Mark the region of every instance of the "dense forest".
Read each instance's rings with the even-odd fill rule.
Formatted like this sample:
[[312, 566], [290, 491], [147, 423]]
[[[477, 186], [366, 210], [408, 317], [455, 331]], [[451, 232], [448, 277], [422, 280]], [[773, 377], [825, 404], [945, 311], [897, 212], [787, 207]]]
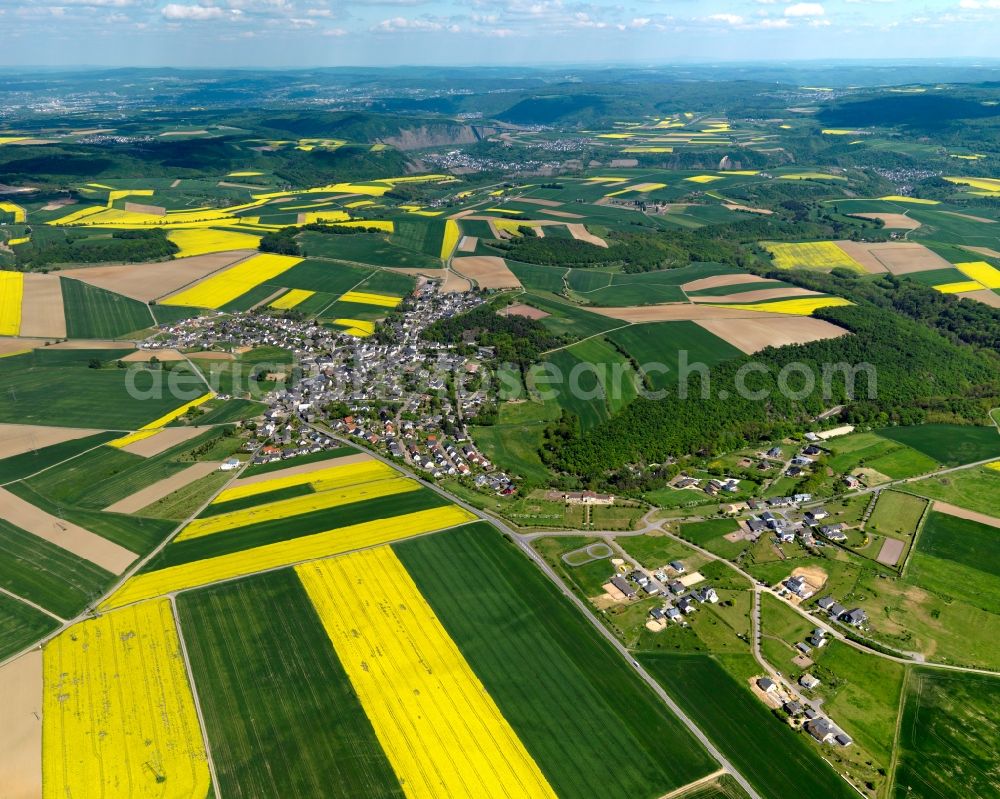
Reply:
[[[684, 399], [673, 392], [661, 400], [638, 398], [620, 413], [584, 435], [561, 435], [556, 446], [543, 450], [543, 458], [555, 468], [591, 481], [631, 463], [652, 463], [704, 451], [713, 452], [730, 451], [757, 441], [773, 440], [802, 429], [814, 417], [832, 406], [846, 403], [845, 420], [863, 425], [914, 424], [933, 419], [979, 422], [1000, 396], [1000, 361], [991, 354], [957, 344], [922, 324], [872, 304], [820, 309], [815, 315], [852, 331], [852, 336], [770, 349], [716, 366], [705, 380], [695, 376]], [[865, 372], [858, 373], [852, 393], [847, 371], [829, 365], [870, 365], [877, 379], [872, 387]], [[778, 374], [789, 364], [802, 364], [801, 369], [815, 377], [811, 388], [799, 367], [792, 367], [783, 392]], [[747, 374], [747, 364], [757, 365]]]
[[177, 245], [167, 239], [165, 230], [121, 230], [104, 236], [68, 237], [63, 240], [46, 237], [32, 240], [28, 243], [18, 246], [15, 250], [18, 267], [25, 269], [40, 269], [52, 264], [77, 263], [99, 263], [112, 262], [131, 263], [166, 260], [179, 251]]

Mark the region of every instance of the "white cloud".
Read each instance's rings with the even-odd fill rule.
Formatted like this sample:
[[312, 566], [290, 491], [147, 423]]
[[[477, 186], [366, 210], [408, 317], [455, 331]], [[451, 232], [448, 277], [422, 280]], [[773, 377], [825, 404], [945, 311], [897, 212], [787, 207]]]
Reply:
[[742, 16], [728, 13], [719, 13], [708, 16], [706, 19], [710, 21], [721, 22], [731, 25], [740, 25], [744, 22], [744, 18]]
[[805, 2], [801, 3], [796, 3], [785, 8], [784, 13], [785, 17], [817, 17], [825, 15], [824, 7], [818, 3], [810, 3]]
[[217, 7], [195, 6], [190, 6], [172, 3], [165, 6], [162, 10], [162, 15], [165, 19], [175, 21], [207, 21], [222, 18], [224, 14], [223, 10]]
[[383, 20], [374, 27], [375, 31], [392, 33], [399, 32], [436, 32], [440, 31], [454, 33], [460, 32], [460, 28], [457, 24], [426, 18], [415, 18], [395, 17]]
[[339, 28], [330, 28], [323, 31], [322, 35], [332, 37], [339, 37], [347, 35], [349, 33], [346, 29], [337, 27]]
[[776, 19], [767, 18], [759, 21], [756, 26], [763, 29], [781, 29], [788, 28], [792, 25], [789, 20], [784, 18]]
[[972, 10], [987, 9], [1000, 9], [1000, 0], [961, 0], [960, 5], [959, 3], [960, 8]]

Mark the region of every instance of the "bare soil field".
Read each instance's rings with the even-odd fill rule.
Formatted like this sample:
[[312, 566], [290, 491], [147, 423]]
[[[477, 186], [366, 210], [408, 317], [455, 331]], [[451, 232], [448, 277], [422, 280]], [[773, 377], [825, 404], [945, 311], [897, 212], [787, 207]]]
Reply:
[[610, 168], [632, 168], [638, 166], [638, 159], [634, 158], [621, 158], [617, 159], [612, 159], [610, 163]]
[[699, 279], [682, 284], [681, 288], [686, 292], [698, 291], [708, 289], [724, 286], [750, 284], [748, 283], [769, 282], [768, 279], [749, 273], [739, 273], [735, 274], [730, 274], [716, 275], [709, 277]]
[[208, 254], [173, 260], [153, 263], [114, 265], [74, 269], [66, 276], [145, 302], [170, 294], [189, 284], [202, 279], [215, 272], [255, 254], [255, 250], [237, 250], [228, 252]]
[[963, 249], [992, 258], [1000, 258], [1000, 252], [991, 248], [965, 245], [958, 245]]
[[573, 219], [578, 219], [585, 218], [584, 215], [569, 212], [543, 209], [541, 213], [562, 218]]
[[871, 273], [876, 274], [887, 272], [896, 275], [941, 269], [949, 269], [953, 266], [942, 257], [920, 244], [905, 242], [870, 243], [846, 241], [836, 241], [837, 246]]
[[951, 504], [935, 500], [933, 506], [933, 510], [949, 515], [978, 522], [996, 528], [1000, 528], [1000, 518], [962, 508]]
[[566, 227], [575, 239], [584, 241], [602, 247], [607, 248], [608, 244], [601, 238], [590, 233], [583, 224], [567, 224]]
[[359, 453], [331, 459], [303, 464], [248, 477], [241, 477], [234, 482], [233, 487], [251, 485], [266, 481], [305, 474], [335, 466], [354, 464], [366, 462], [372, 460], [371, 456], [364, 453]]
[[43, 346], [44, 340], [15, 337], [5, 337], [0, 339], [0, 357], [7, 356], [26, 351]]
[[174, 180], [171, 184], [170, 188], [175, 188], [179, 186], [181, 182], [180, 178]]
[[42, 652], [36, 649], [23, 655], [0, 668], [0, 757], [0, 790], [4, 799], [37, 799], [42, 796], [42, 705], [43, 691]]
[[162, 362], [172, 362], [184, 360], [185, 356], [175, 349], [167, 349], [157, 350], [141, 349], [127, 355], [122, 360], [129, 363], [134, 362], [148, 362], [150, 358], [155, 357]]
[[136, 558], [136, 554], [83, 528], [52, 515], [30, 504], [0, 487], [0, 504], [4, 509], [4, 519], [18, 527], [98, 565], [117, 575], [122, 573]]
[[474, 281], [482, 289], [522, 288], [517, 278], [508, 268], [503, 258], [494, 256], [466, 256], [452, 259], [452, 268], [464, 276]]
[[792, 570], [791, 577], [803, 577], [818, 593], [825, 586], [828, 579], [828, 573], [821, 568], [814, 566], [808, 566], [804, 567], [797, 567]]
[[951, 211], [940, 211], [943, 213], [960, 218], [966, 219], [972, 221], [989, 224], [993, 224], [997, 222], [997, 220]]
[[769, 209], [758, 208], [732, 203], [726, 203], [722, 206], [729, 210], [736, 211], [740, 211], [765, 215], [772, 215], [773, 211]]
[[126, 452], [144, 457], [152, 457], [176, 445], [189, 440], [204, 432], [204, 428], [188, 427], [166, 427], [159, 432], [149, 437], [134, 442], [121, 449]]
[[476, 213], [475, 209], [465, 209], [449, 215], [448, 215], [447, 219], [461, 219]]
[[33, 337], [48, 337], [61, 338], [66, 336], [66, 325], [60, 280], [59, 276], [30, 273], [25, 273], [23, 279], [22, 318], [19, 335]]
[[804, 343], [847, 335], [847, 331], [823, 320], [804, 316], [800, 317], [775, 315], [768, 314], [766, 318], [695, 319], [696, 324], [721, 338], [746, 354], [751, 354], [769, 346], [782, 346], [787, 344]]
[[757, 318], [763, 320], [787, 315], [761, 311], [751, 311], [683, 302], [656, 305], [617, 307], [603, 307], [587, 306], [586, 311], [633, 323], [665, 321]]
[[102, 431], [94, 429], [66, 428], [45, 426], [10, 424], [0, 424], [0, 459], [9, 457], [52, 445], [93, 435]]
[[541, 310], [525, 304], [517, 303], [506, 307], [500, 314], [507, 316], [514, 315], [519, 315], [538, 320], [550, 316], [550, 314]]
[[128, 341], [95, 339], [75, 339], [51, 344], [50, 349], [65, 350], [88, 349], [106, 349], [110, 350], [134, 348], [134, 344]]
[[982, 289], [978, 290], [954, 295], [962, 298], [975, 300], [994, 308], [1000, 308], [1000, 296], [990, 289]]
[[162, 206], [130, 202], [124, 203], [124, 211], [147, 214], [158, 216], [166, 216], [166, 209]]
[[562, 206], [565, 203], [553, 200], [530, 198], [518, 198], [517, 202], [541, 206], [555, 208]]
[[445, 277], [440, 290], [446, 293], [464, 293], [472, 290], [472, 283], [467, 279], [448, 269], [445, 273]]
[[77, 200], [70, 198], [64, 198], [66, 199], [61, 199], [50, 202], [41, 208], [41, 210], [46, 211], [57, 210], [66, 206], [76, 204]]
[[462, 252], [474, 252], [478, 244], [478, 237], [474, 236], [466, 236], [468, 235], [462, 237], [462, 238], [458, 244], [457, 249]]
[[103, 509], [107, 512], [132, 514], [138, 511], [218, 469], [219, 464], [210, 462], [199, 462], [170, 477], [155, 483]]
[[886, 538], [883, 543], [879, 553], [876, 559], [878, 562], [888, 566], [893, 566], [897, 563], [905, 548], [905, 542], [898, 539], [890, 538]]
[[848, 215], [854, 217], [882, 221], [887, 229], [894, 229], [913, 230], [921, 227], [921, 223], [904, 214], [898, 213], [857, 213]]
[[799, 287], [779, 287], [762, 289], [728, 295], [691, 297], [692, 302], [699, 303], [746, 303], [765, 300], [804, 296], [816, 296], [817, 292]]

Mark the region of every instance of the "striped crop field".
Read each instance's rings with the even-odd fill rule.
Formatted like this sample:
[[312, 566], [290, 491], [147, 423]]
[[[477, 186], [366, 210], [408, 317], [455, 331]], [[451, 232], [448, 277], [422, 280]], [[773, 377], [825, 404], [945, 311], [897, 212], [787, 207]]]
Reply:
[[23, 296], [23, 274], [19, 272], [0, 271], [0, 335], [9, 336], [16, 336], [20, 330], [21, 318], [21, 308]]
[[372, 305], [389, 308], [394, 308], [400, 304], [402, 298], [397, 296], [378, 294], [369, 292], [353, 291], [349, 291], [340, 296], [341, 301]]
[[256, 250], [260, 241], [260, 237], [256, 235], [228, 230], [220, 230], [208, 228], [198, 228], [194, 229], [180, 229], [168, 231], [167, 238], [181, 249], [175, 257], [182, 258], [205, 254], [238, 250]]
[[285, 310], [294, 308], [314, 295], [315, 291], [300, 289], [292, 289], [269, 305], [270, 308], [281, 310]]
[[275, 278], [302, 261], [301, 258], [266, 253], [256, 255], [206, 279], [194, 286], [183, 290], [162, 301], [163, 304], [217, 309], [245, 294], [259, 285]]
[[158, 433], [171, 422], [185, 414], [193, 408], [197, 407], [214, 398], [216, 394], [209, 392], [191, 401], [145, 425], [137, 431], [117, 439], [107, 442], [109, 446], [120, 448], [144, 439], [149, 438]]
[[206, 797], [211, 787], [205, 749], [169, 600], [141, 604], [82, 622], [66, 630], [45, 646], [43, 653], [43, 719], [42, 762], [44, 799], [64, 799], [68, 797]]
[[945, 177], [944, 180], [960, 185], [966, 185], [988, 192], [993, 192], [1000, 193], [1000, 179], [992, 178], [976, 178], [954, 177]]
[[316, 511], [417, 490], [421, 487], [416, 481], [400, 476], [346, 487], [317, 492], [263, 504], [253, 507], [193, 520], [174, 540], [181, 541], [227, 531], [264, 521], [286, 518]]
[[865, 272], [864, 267], [852, 258], [833, 242], [820, 242], [790, 243], [761, 242], [761, 244], [772, 256], [774, 264], [777, 268], [789, 269], [800, 267], [825, 270], [840, 267]]
[[223, 491], [213, 500], [213, 504], [228, 502], [299, 485], [310, 484], [315, 491], [328, 491], [397, 476], [398, 472], [383, 462], [372, 459], [359, 462], [329, 466], [325, 466], [323, 461], [317, 463], [315, 469], [302, 473], [288, 475], [255, 482], [240, 481]]
[[297, 567], [297, 571], [383, 749], [408, 797], [556, 797], [545, 777], [441, 623], [398, 558], [388, 546]]
[[109, 609], [183, 590], [366, 547], [376, 546], [412, 536], [466, 524], [477, 517], [457, 506], [450, 505], [333, 529], [292, 539], [135, 575], [101, 605], [101, 609]]
[[971, 280], [981, 284], [981, 286], [990, 289], [1000, 289], [1000, 271], [985, 261], [978, 261], [974, 262], [969, 262], [959, 263], [955, 265], [959, 270]]
[[805, 297], [752, 304], [710, 304], [716, 307], [722, 307], [741, 310], [787, 314], [791, 315], [808, 316], [819, 308], [844, 306], [854, 304], [844, 298], [827, 296], [819, 297]]

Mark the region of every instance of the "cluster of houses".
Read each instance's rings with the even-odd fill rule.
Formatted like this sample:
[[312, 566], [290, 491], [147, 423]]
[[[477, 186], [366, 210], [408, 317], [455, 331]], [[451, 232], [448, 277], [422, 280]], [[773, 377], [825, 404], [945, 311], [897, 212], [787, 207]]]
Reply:
[[703, 586], [692, 590], [678, 578], [687, 571], [682, 561], [674, 561], [651, 575], [641, 569], [636, 569], [626, 574], [616, 575], [610, 579], [610, 586], [629, 600], [659, 596], [664, 597], [664, 603], [650, 609], [648, 614], [650, 621], [663, 625], [671, 621], [683, 624], [684, 617], [695, 612], [700, 604], [716, 604], [720, 598], [712, 586]]
[[745, 522], [746, 526], [754, 540], [766, 532], [772, 533], [779, 543], [791, 543], [798, 537], [805, 546], [817, 546], [816, 535], [832, 542], [841, 543], [847, 540], [844, 523], [824, 523], [830, 516], [829, 510], [821, 506], [808, 509], [801, 514], [801, 519], [790, 519], [782, 509], [796, 509], [800, 504], [812, 501], [812, 494], [797, 494], [790, 497], [781, 497], [764, 500], [749, 500], [747, 506], [757, 513]]
[[[781, 703], [781, 708], [794, 722], [802, 724], [803, 729], [819, 743], [840, 745], [845, 747], [853, 744], [853, 739], [830, 719], [824, 716], [806, 700], [801, 701], [788, 693], [772, 679], [768, 677], [762, 677], [755, 680], [758, 689], [766, 695], [776, 697]], [[812, 675], [805, 674], [798, 680], [801, 686], [811, 690], [819, 685], [820, 681]]]
[[860, 629], [868, 624], [868, 618], [866, 612], [860, 608], [856, 608], [849, 610], [839, 603], [831, 596], [826, 596], [817, 601], [818, 608], [826, 612], [830, 618]]

